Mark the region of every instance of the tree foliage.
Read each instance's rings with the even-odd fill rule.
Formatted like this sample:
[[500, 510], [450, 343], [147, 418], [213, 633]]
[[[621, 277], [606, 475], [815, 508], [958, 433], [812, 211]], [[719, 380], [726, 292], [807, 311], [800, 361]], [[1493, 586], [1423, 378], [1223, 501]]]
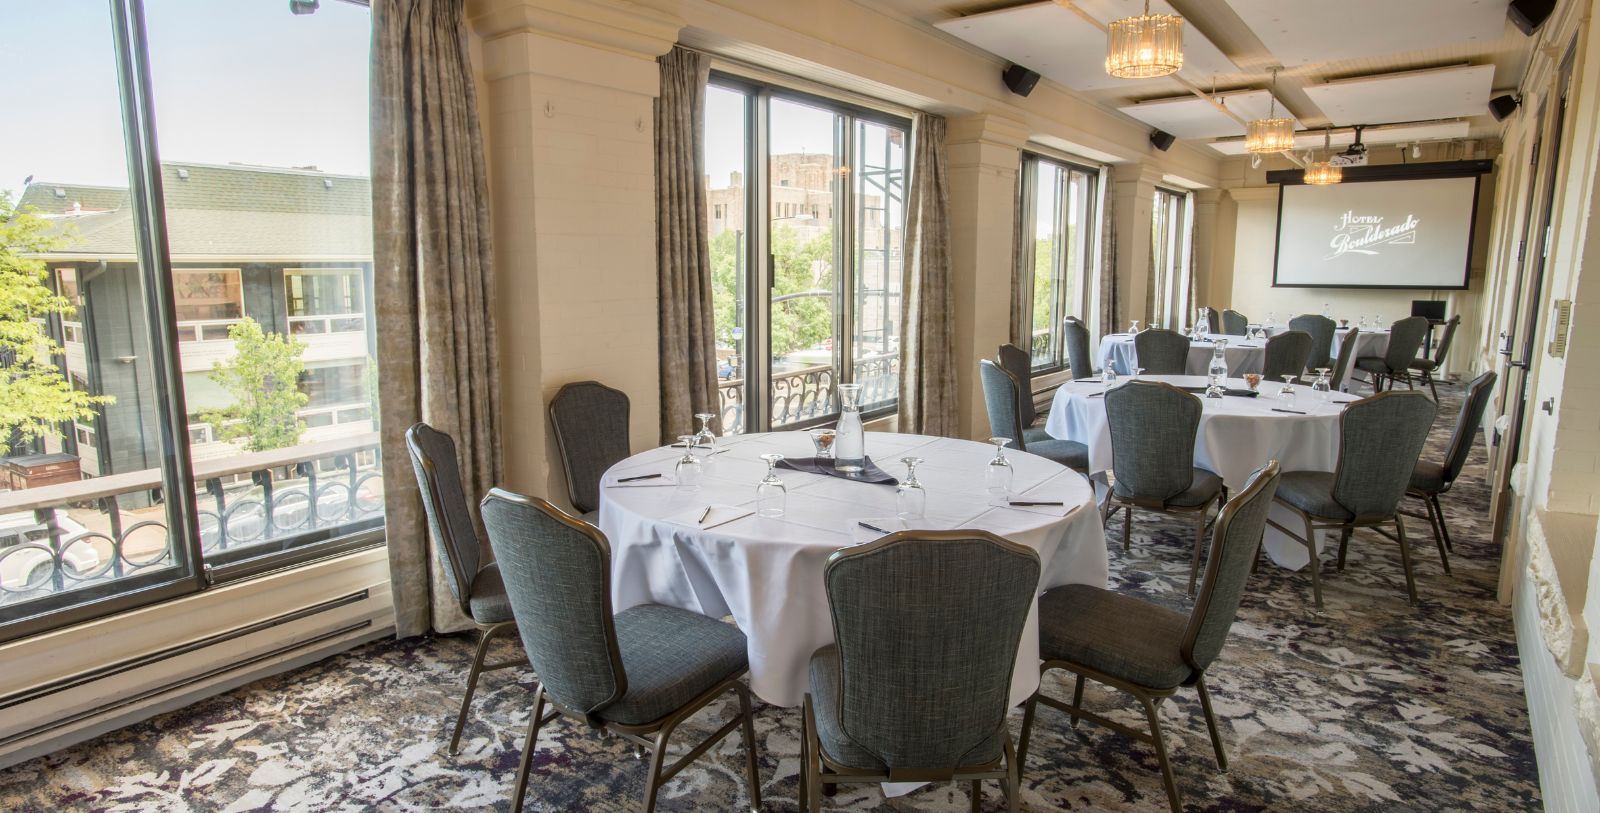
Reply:
[[262, 451], [296, 445], [306, 427], [296, 413], [309, 402], [309, 397], [299, 389], [299, 379], [305, 368], [302, 357], [306, 347], [302, 341], [274, 332], [267, 332], [253, 319], [247, 317], [229, 328], [229, 336], [236, 348], [231, 359], [214, 363], [210, 378], [231, 396], [232, 403], [224, 408], [202, 414], [202, 419], [211, 425], [217, 438], [226, 441], [242, 441], [246, 451]]
[[54, 360], [63, 350], [48, 334], [45, 319], [52, 313], [68, 319], [76, 312], [72, 302], [54, 293], [47, 284], [48, 268], [40, 256], [70, 243], [70, 235], [54, 228], [47, 220], [16, 207], [7, 193], [0, 192], [0, 367], [0, 438], [16, 438], [26, 442], [61, 434], [61, 426], [69, 422], [93, 420], [97, 406], [114, 402], [110, 396], [96, 396], [74, 389]]
[[[831, 230], [825, 230], [806, 240], [790, 225], [780, 225], [771, 232], [774, 277], [771, 295], [775, 300], [771, 314], [771, 350], [775, 359], [815, 345], [833, 335], [833, 292], [834, 288], [833, 245]], [[716, 336], [719, 344], [734, 345], [733, 327], [738, 324], [737, 278], [741, 267], [739, 233], [728, 229], [709, 241], [713, 281]]]

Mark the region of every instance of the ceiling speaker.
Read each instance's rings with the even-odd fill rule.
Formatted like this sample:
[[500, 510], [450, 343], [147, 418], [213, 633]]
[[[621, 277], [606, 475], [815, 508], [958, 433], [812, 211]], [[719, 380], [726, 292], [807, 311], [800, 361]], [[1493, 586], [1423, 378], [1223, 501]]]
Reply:
[[1554, 9], [1557, 0], [1512, 0], [1507, 10], [1507, 14], [1512, 23], [1525, 35], [1530, 35], [1547, 19]]
[[1175, 140], [1175, 136], [1162, 130], [1157, 129], [1152, 131], [1149, 138], [1151, 144], [1161, 151], [1166, 151], [1171, 147]]
[[1518, 99], [1511, 95], [1502, 95], [1489, 100], [1489, 111], [1497, 121], [1502, 121], [1512, 114], [1518, 107], [1520, 103]]
[[1038, 73], [1016, 64], [1011, 64], [1003, 71], [1002, 78], [1005, 84], [1011, 92], [1024, 97], [1029, 95], [1037, 83], [1040, 77]]

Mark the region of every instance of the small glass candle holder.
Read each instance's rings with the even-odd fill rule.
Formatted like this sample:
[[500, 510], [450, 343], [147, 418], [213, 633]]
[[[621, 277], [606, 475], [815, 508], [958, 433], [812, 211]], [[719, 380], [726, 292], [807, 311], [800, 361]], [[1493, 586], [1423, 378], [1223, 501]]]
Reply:
[[1262, 379], [1262, 375], [1258, 373], [1245, 373], [1243, 377], [1248, 387], [1252, 391], [1257, 391]]
[[817, 459], [833, 459], [833, 446], [836, 436], [836, 430], [829, 428], [808, 429], [808, 435], [813, 442]]

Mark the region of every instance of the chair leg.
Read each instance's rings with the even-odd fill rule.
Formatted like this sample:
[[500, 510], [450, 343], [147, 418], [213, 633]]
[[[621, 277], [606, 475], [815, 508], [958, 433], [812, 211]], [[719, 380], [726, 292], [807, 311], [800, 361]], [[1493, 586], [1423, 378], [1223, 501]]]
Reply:
[[656, 734], [652, 745], [647, 777], [647, 782], [643, 804], [641, 808], [642, 813], [653, 813], [655, 806], [660, 784], [660, 774], [667, 750], [667, 741], [671, 731], [671, 727], [665, 727]]
[[453, 756], [458, 753], [459, 745], [477, 683], [481, 673], [489, 644], [499, 626], [493, 626], [479, 629], [479, 639], [469, 671], [466, 687], [447, 753]]
[[1425, 373], [1425, 381], [1432, 393], [1433, 399], [1437, 404], [1439, 400], [1435, 384], [1435, 380], [1431, 372]]
[[1204, 533], [1206, 522], [1206, 509], [1202, 509], [1197, 516], [1194, 547], [1193, 551], [1187, 591], [1188, 596], [1193, 597], [1199, 568], [1201, 552], [1204, 545]]
[[1007, 761], [1006, 800], [1008, 813], [1017, 813], [1020, 809], [1020, 801], [1021, 789], [1020, 784], [1021, 770], [1016, 753], [1012, 748], [1009, 735], [1006, 735], [1004, 747]]
[[1304, 521], [1306, 534], [1305, 541], [1309, 554], [1309, 567], [1311, 574], [1314, 598], [1314, 605], [1317, 610], [1321, 610], [1323, 606], [1322, 594], [1320, 582], [1320, 556], [1317, 549], [1315, 533], [1309, 516], [1305, 516]]
[[[1076, 676], [1073, 699], [1073, 704], [1074, 708], [1081, 708], [1084, 686], [1084, 676], [1078, 673]], [[1077, 728], [1080, 718], [1076, 712], [1069, 712], [1070, 720], [1070, 727]]]
[[1432, 505], [1439, 522], [1439, 526], [1443, 537], [1446, 549], [1453, 552], [1453, 544], [1449, 534], [1448, 529], [1439, 499], [1438, 495], [1436, 494], [1431, 497]]
[[1024, 712], [1020, 736], [1018, 741], [1015, 760], [1019, 765], [1025, 762], [1035, 715], [1039, 691], [1037, 691], [1024, 702]]
[[1155, 749], [1162, 774], [1163, 781], [1168, 797], [1172, 813], [1183, 813], [1181, 799], [1167, 752], [1159, 719], [1157, 704], [1147, 697], [1139, 696], [1139, 700], [1144, 707], [1151, 730]]
[[1395, 520], [1402, 561], [1402, 566], [1404, 571], [1409, 602], [1414, 605], [1417, 601], [1417, 597], [1409, 551], [1409, 546], [1402, 517], [1397, 514]]
[[1431, 499], [1424, 498], [1427, 516], [1441, 560], [1442, 567], [1446, 575], [1452, 575], [1447, 550], [1441, 529], [1442, 523], [1442, 517], [1438, 515], [1434, 504]]
[[975, 779], [970, 781], [970, 808], [973, 813], [980, 813], [982, 806], [981, 802], [982, 798], [982, 792], [981, 781]]
[[1348, 545], [1354, 529], [1348, 527], [1341, 528], [1341, 534], [1337, 560], [1337, 570], [1342, 572], [1345, 568]]
[[820, 809], [821, 785], [820, 778], [821, 766], [820, 748], [815, 731], [815, 721], [810, 696], [804, 698], [802, 713], [803, 732], [802, 730], [804, 754], [801, 767], [801, 808], [808, 813], [818, 813]]
[[743, 742], [747, 758], [747, 779], [752, 811], [758, 811], [762, 808], [761, 791], [756, 752], [756, 740], [753, 727], [753, 718], [748, 689], [742, 684], [735, 684], [735, 690], [740, 702], [740, 712], [743, 719], [742, 730]]
[[1227, 771], [1227, 760], [1224, 748], [1213, 712], [1210, 696], [1202, 674], [1197, 677], [1196, 687], [1206, 721], [1216, 757], [1219, 770]]
[[1130, 550], [1131, 538], [1131, 527], [1132, 505], [1123, 505], [1124, 515], [1124, 547], [1125, 551]]
[[537, 745], [537, 737], [545, 710], [545, 699], [542, 683], [536, 689], [537, 702], [531, 716], [519, 764], [512, 804], [510, 810], [514, 813], [521, 813], [533, 754]]

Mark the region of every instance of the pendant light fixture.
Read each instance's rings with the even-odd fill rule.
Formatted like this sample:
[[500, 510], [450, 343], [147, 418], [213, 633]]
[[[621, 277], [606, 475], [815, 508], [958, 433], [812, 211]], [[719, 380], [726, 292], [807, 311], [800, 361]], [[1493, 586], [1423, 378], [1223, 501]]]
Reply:
[[1292, 117], [1277, 117], [1276, 112], [1276, 90], [1277, 68], [1272, 71], [1271, 99], [1268, 118], [1251, 120], [1247, 125], [1246, 148], [1248, 152], [1256, 154], [1282, 153], [1294, 147], [1294, 121]]
[[1331, 164], [1331, 128], [1325, 130], [1325, 142], [1322, 160], [1309, 163], [1304, 170], [1303, 182], [1310, 185], [1330, 185], [1342, 183], [1342, 168]]
[[1160, 77], [1172, 74], [1183, 68], [1184, 61], [1182, 45], [1184, 20], [1179, 15], [1151, 14], [1147, 0], [1144, 5], [1144, 14], [1115, 20], [1109, 23], [1107, 31], [1107, 52], [1105, 67], [1108, 74], [1116, 78], [1137, 79]]

